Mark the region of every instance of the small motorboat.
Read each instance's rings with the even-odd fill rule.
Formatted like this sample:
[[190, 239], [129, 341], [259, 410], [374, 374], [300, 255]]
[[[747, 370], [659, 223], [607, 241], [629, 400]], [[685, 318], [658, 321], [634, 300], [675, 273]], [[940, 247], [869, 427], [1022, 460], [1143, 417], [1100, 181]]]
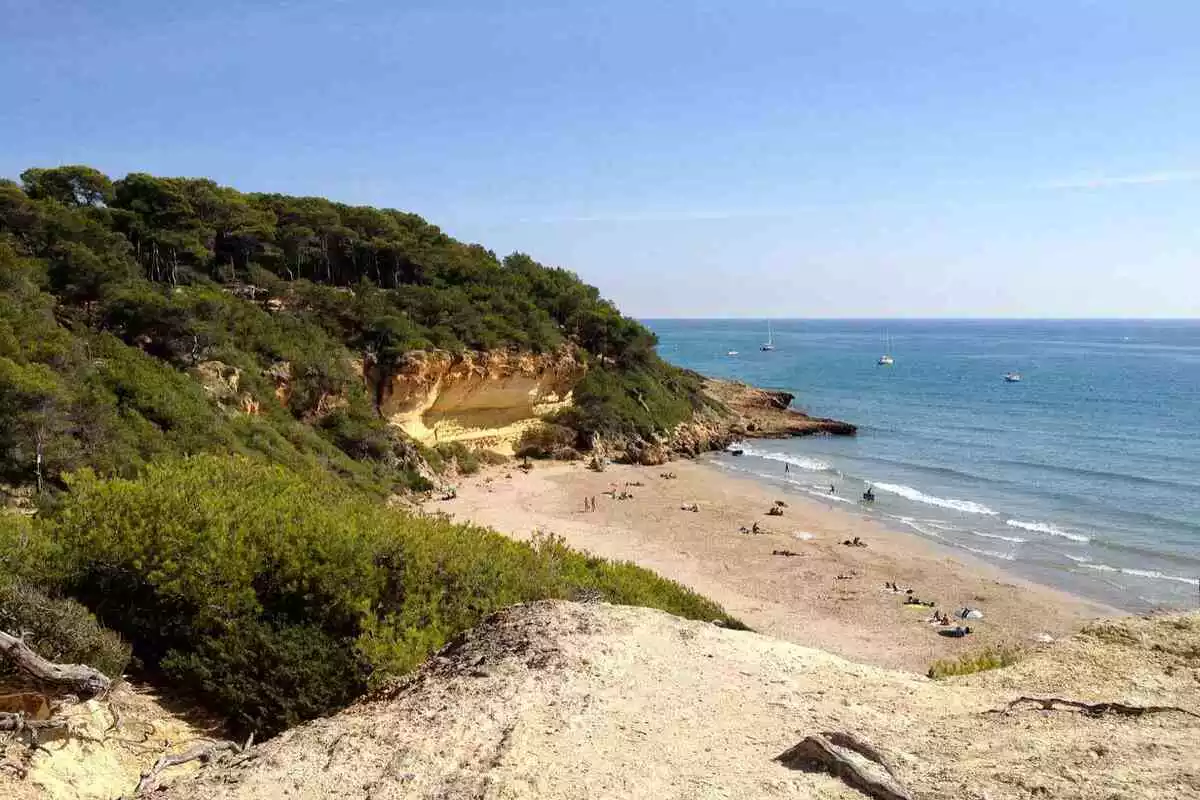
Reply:
[[730, 357], [734, 357], [739, 355], [738, 351], [734, 350], [730, 350], [725, 354]]
[[887, 354], [883, 354], [877, 361], [877, 365], [882, 366], [890, 366], [894, 365], [894, 361], [893, 357]]
[[1022, 378], [1021, 374], [1016, 372], [1009, 372], [1004, 375], [1004, 381], [1010, 383], [1014, 383], [1021, 382]]

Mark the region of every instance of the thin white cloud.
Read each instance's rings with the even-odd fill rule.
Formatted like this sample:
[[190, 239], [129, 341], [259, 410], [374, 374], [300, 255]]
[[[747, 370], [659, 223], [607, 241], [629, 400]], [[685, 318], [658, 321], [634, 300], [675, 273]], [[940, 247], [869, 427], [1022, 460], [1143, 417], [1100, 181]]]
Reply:
[[706, 221], [751, 218], [769, 218], [789, 216], [796, 212], [779, 210], [732, 210], [692, 211], [684, 211], [608, 212], [582, 215], [523, 217], [517, 221], [524, 223], [583, 223], [606, 222], [660, 222], [683, 221]]
[[1200, 182], [1200, 170], [1166, 171], [1138, 175], [1082, 178], [1054, 181], [1042, 184], [1041, 188], [1060, 190], [1093, 190], [1131, 186]]

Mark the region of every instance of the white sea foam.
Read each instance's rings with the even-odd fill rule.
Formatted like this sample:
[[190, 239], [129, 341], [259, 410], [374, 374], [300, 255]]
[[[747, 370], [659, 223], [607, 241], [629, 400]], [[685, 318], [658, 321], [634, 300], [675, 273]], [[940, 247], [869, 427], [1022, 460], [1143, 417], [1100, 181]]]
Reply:
[[1024, 543], [1028, 541], [1026, 538], [1020, 537], [1013, 537], [973, 530], [971, 532], [973, 535], [985, 538], [1005, 541], [1013, 543]]
[[984, 505], [971, 501], [937, 497], [926, 494], [914, 488], [904, 485], [884, 483], [876, 483], [872, 485], [877, 490], [898, 495], [912, 501], [968, 513], [995, 516], [997, 512]]
[[821, 491], [813, 489], [805, 489], [806, 493], [818, 498], [851, 505], [855, 504], [854, 500], [834, 494], [829, 494], [828, 491]]
[[832, 470], [832, 466], [825, 462], [815, 459], [763, 450], [751, 446], [739, 445], [745, 455], [783, 463], [799, 469], [816, 472]]
[[1164, 580], [1184, 583], [1194, 586], [1200, 586], [1200, 579], [1166, 574], [1155, 570], [1143, 570], [1131, 568], [1120, 568], [1098, 563], [1083, 563], [1082, 566], [1097, 571], [1109, 573], [1117, 573], [1156, 580]]
[[1077, 563], [1084, 564], [1090, 563], [1091, 559], [1085, 556], [1081, 556], [1073, 555], [1069, 553], [1061, 553], [1059, 554]]
[[1003, 553], [982, 549], [978, 549], [965, 545], [960, 545], [961, 548], [976, 554], [991, 557], [997, 558], [1002, 560], [1011, 561], [1015, 560], [1015, 555], [1010, 553]]
[[1121, 568], [1119, 571], [1125, 574], [1160, 580], [1166, 580], [1180, 582], [1196, 586], [1200, 586], [1200, 579], [1165, 574], [1159, 571], [1147, 570], [1141, 570], [1129, 568]]
[[924, 535], [938, 539], [944, 538], [934, 530], [930, 528], [922, 522], [911, 517], [887, 515], [892, 518], [913, 529]]
[[1034, 532], [1047, 534], [1057, 536], [1081, 543], [1086, 543], [1090, 541], [1089, 537], [1084, 535], [1063, 530], [1049, 523], [1037, 522], [1026, 522], [1014, 519], [1008, 519], [1005, 524], [1012, 527]]

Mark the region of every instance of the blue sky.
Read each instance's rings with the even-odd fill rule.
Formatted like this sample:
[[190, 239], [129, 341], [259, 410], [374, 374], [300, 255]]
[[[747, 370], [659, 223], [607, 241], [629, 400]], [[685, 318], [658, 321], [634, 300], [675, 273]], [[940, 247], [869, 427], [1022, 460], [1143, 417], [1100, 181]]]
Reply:
[[504, 253], [516, 249], [577, 271], [629, 313], [644, 316], [1200, 316], [1200, 4], [1190, 0], [891, 0], [631, 2], [298, 0], [197, 2], [0, 0], [0, 175], [14, 177], [27, 166], [83, 162], [117, 176], [133, 171], [209, 177], [242, 189], [300, 193], [416, 211], [455, 235]]

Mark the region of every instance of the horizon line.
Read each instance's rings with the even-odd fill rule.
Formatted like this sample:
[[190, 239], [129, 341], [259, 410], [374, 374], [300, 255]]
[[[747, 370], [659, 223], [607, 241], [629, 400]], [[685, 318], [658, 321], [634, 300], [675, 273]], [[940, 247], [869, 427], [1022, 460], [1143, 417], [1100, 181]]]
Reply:
[[876, 316], [845, 316], [815, 317], [765, 316], [669, 316], [637, 315], [632, 317], [640, 321], [814, 321], [829, 322], [880, 321], [909, 322], [947, 322], [960, 321], [967, 322], [990, 321], [1031, 322], [1200, 322], [1200, 316], [1182, 317], [1108, 316], [1074, 316], [1032, 317], [1002, 316], [906, 316], [898, 317]]

